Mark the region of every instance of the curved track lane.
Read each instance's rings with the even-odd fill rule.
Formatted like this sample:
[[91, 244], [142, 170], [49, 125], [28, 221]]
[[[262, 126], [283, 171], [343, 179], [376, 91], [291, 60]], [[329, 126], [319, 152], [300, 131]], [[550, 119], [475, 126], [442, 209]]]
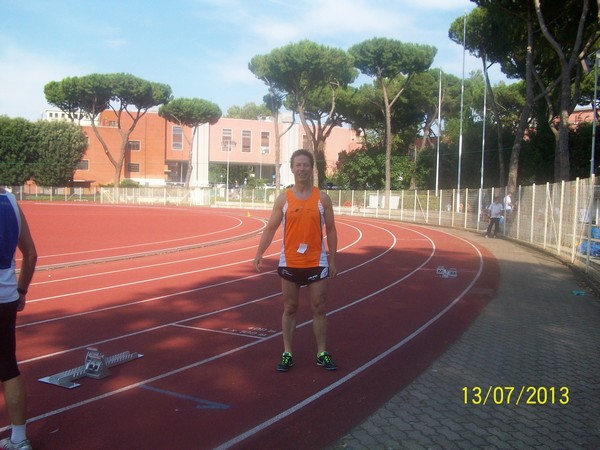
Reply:
[[[18, 318], [18, 355], [30, 396], [30, 424], [27, 429], [36, 449], [74, 448], [101, 449], [118, 442], [122, 448], [321, 448], [348, 430], [420, 373], [459, 336], [495, 292], [498, 281], [497, 262], [482, 249], [443, 230], [362, 218], [337, 217], [339, 240], [339, 276], [329, 282], [329, 348], [340, 368], [330, 373], [315, 365], [310, 307], [304, 298], [299, 312], [294, 355], [296, 366], [285, 375], [274, 371], [281, 349], [281, 313], [280, 284], [275, 269], [281, 236], [277, 234], [266, 256], [271, 269], [257, 275], [250, 266], [268, 212], [202, 209], [107, 207], [23, 204], [41, 253], [50, 252], [45, 265], [56, 268], [37, 271], [26, 310]], [[89, 346], [97, 347], [108, 356], [128, 350], [142, 353], [144, 357], [110, 369], [113, 375], [101, 380], [82, 378], [80, 387], [69, 390], [35, 381], [82, 364]], [[77, 216], [77, 230], [95, 230], [93, 235], [60, 234], [65, 226], [58, 217], [67, 222]], [[436, 267], [457, 268], [458, 278], [450, 279], [436, 276]], [[74, 249], [73, 241], [86, 244]]]

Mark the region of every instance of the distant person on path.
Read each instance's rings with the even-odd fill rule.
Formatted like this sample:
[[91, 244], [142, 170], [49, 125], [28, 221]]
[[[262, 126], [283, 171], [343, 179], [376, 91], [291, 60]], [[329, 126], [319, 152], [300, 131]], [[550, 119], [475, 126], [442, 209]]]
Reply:
[[[295, 182], [294, 186], [279, 195], [274, 204], [271, 216], [262, 235], [254, 261], [254, 266], [257, 271], [261, 269], [264, 253], [271, 243], [278, 226], [283, 223], [283, 241], [280, 255], [278, 271], [281, 278], [284, 308], [282, 319], [282, 326], [284, 350], [277, 371], [286, 372], [293, 366], [292, 347], [301, 286], [307, 286], [313, 315], [313, 329], [317, 346], [316, 363], [328, 370], [338, 369], [326, 349], [327, 326], [326, 311], [326, 294], [328, 279], [336, 276], [337, 272], [336, 266], [337, 238], [332, 202], [329, 196], [313, 186], [314, 156], [309, 150], [299, 149], [292, 154], [290, 165]], [[326, 253], [323, 230], [325, 230], [329, 255]]]
[[[3, 393], [6, 407], [11, 424], [11, 436], [0, 440], [0, 448], [8, 450], [30, 450], [31, 446], [26, 435], [26, 405], [27, 401], [25, 386], [17, 365], [16, 352], [16, 319], [17, 313], [25, 308], [27, 290], [32, 279], [37, 260], [37, 253], [26, 219], [18, 206], [14, 195], [0, 188], [0, 381], [3, 387]], [[23, 259], [20, 272], [17, 279], [15, 255], [17, 246], [21, 252]]]
[[505, 212], [507, 216], [512, 212], [513, 208], [512, 197], [512, 195], [509, 191], [506, 196], [504, 200], [504, 206]]
[[493, 202], [489, 205], [488, 209], [489, 213], [489, 224], [485, 236], [487, 238], [491, 237], [492, 230], [493, 228], [493, 237], [496, 238], [499, 231], [500, 223], [504, 213], [503, 205], [500, 197], [495, 197]]

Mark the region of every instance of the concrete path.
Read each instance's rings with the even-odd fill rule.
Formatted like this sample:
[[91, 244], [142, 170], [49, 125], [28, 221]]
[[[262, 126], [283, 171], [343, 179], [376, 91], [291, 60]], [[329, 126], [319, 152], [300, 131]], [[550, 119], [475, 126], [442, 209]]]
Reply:
[[600, 449], [600, 301], [579, 275], [553, 257], [503, 239], [485, 239], [479, 234], [459, 231], [455, 233], [489, 248], [499, 262], [501, 274], [500, 287], [497, 295], [460, 339], [421, 376], [391, 399], [374, 414], [333, 445], [329, 449], [369, 450], [406, 449]]

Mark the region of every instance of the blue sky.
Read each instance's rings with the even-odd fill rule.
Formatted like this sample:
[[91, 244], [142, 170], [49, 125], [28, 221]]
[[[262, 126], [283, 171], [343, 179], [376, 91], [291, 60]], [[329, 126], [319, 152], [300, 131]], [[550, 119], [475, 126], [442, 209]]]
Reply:
[[[407, 42], [432, 45], [439, 49], [433, 66], [460, 77], [462, 73], [462, 47], [449, 40], [447, 33], [451, 22], [475, 7], [469, 0], [234, 0], [104, 0], [100, 2], [81, 0], [0, 0], [0, 15], [0, 115], [36, 120], [47, 107], [42, 89], [47, 82], [92, 73], [129, 73], [151, 81], [169, 84], [175, 97], [197, 97], [216, 102], [225, 113], [230, 106], [261, 102], [266, 88], [247, 68], [251, 57], [303, 39], [346, 50], [353, 45], [374, 37], [385, 37]], [[467, 55], [465, 66], [466, 73], [481, 69], [481, 61]], [[491, 71], [492, 84], [504, 79], [498, 71]]]

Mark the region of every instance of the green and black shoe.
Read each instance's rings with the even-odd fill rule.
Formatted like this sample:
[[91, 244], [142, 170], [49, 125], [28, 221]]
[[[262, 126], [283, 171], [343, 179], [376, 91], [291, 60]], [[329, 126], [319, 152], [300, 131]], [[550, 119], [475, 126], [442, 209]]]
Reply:
[[281, 357], [281, 361], [278, 365], [277, 370], [281, 372], [286, 372], [292, 367], [294, 363], [293, 362], [292, 354], [288, 352], [284, 352]]
[[326, 351], [318, 354], [316, 359], [317, 361], [317, 365], [324, 367], [327, 370], [332, 371], [337, 369], [337, 366], [333, 361], [330, 355]]

